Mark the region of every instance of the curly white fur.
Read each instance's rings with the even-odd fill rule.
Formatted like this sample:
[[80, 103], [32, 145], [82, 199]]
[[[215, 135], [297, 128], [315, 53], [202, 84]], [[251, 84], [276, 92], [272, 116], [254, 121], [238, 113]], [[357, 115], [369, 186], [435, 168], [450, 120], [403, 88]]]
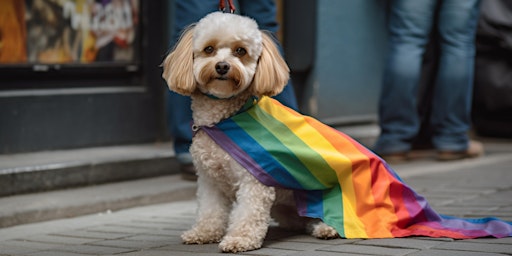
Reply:
[[[251, 96], [275, 95], [282, 91], [289, 78], [289, 70], [270, 37], [259, 30], [255, 21], [246, 17], [218, 12], [210, 14], [191, 27], [183, 34], [176, 47], [165, 59], [163, 76], [171, 89], [181, 94], [191, 96], [194, 124], [199, 127], [212, 125], [236, 113]], [[263, 185], [200, 129], [194, 136], [190, 151], [198, 176], [198, 214], [195, 225], [182, 235], [183, 242], [188, 244], [219, 243], [219, 248], [224, 252], [241, 252], [260, 248], [267, 232], [271, 216], [282, 226], [295, 229], [307, 229], [313, 236], [326, 239], [337, 237], [336, 230], [318, 220], [301, 218], [297, 215], [292, 193]]]

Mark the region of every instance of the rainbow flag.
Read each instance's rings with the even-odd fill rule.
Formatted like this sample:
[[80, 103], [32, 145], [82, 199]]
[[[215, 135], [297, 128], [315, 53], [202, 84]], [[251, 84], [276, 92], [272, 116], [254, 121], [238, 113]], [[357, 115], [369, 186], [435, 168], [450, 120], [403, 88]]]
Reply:
[[399, 177], [383, 160], [348, 136], [308, 116], [304, 116], [268, 97], [263, 97], [247, 104], [239, 113], [211, 127], [201, 127], [208, 135], [260, 181], [265, 185], [293, 189], [299, 215], [321, 219], [327, 224], [335, 228], [342, 238], [385, 238], [414, 236], [447, 237], [459, 239], [493, 236], [498, 237], [512, 236], [512, 224], [495, 218], [475, 219], [465, 219], [439, 215], [432, 209], [424, 198], [416, 193], [402, 181]]

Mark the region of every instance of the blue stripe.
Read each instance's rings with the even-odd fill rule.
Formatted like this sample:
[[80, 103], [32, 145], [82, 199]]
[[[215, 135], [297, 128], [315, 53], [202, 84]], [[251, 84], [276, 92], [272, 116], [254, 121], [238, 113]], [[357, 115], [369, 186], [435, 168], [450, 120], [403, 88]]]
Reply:
[[[291, 189], [303, 189], [303, 186], [289, 173], [283, 167], [272, 155], [247, 133], [236, 123], [230, 119], [228, 119], [218, 124], [217, 127], [221, 130], [237, 145], [247, 153], [254, 161], [260, 165], [263, 170], [264, 170], [278, 182], [280, 187]], [[266, 134], [262, 136], [274, 136], [271, 134]], [[259, 131], [263, 133], [263, 129]], [[269, 133], [266, 130], [265, 133]]]

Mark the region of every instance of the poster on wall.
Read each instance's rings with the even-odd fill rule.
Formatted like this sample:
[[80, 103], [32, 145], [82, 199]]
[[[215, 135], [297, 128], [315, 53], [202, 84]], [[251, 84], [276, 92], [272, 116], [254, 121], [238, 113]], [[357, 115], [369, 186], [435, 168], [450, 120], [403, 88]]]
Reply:
[[139, 23], [139, 0], [0, 0], [0, 66], [7, 64], [81, 64], [104, 63], [132, 63], [136, 61], [140, 38]]

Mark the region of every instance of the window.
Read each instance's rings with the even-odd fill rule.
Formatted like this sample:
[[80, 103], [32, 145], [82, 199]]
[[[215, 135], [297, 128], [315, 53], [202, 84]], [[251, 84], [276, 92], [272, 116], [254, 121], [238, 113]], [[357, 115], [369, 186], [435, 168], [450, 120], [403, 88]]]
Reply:
[[[60, 82], [71, 79], [75, 81], [72, 85], [77, 86], [95, 80], [116, 80], [120, 83], [127, 84], [134, 83], [140, 75], [141, 63], [141, 40], [140, 7], [139, 0], [0, 0], [0, 78], [1, 88], [10, 87], [36, 87], [50, 83], [58, 86]], [[27, 81], [38, 81], [38, 83], [27, 83]]]

